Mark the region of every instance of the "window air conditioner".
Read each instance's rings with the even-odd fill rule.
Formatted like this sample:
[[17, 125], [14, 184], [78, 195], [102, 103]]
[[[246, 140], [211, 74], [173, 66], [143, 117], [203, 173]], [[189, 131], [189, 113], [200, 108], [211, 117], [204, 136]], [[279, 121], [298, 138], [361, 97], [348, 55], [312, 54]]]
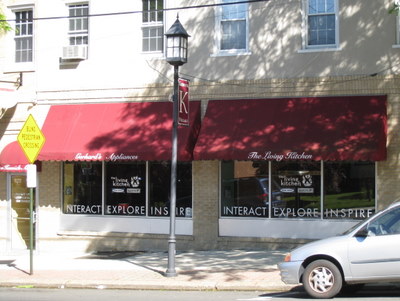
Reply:
[[87, 59], [87, 45], [75, 45], [71, 46], [67, 46], [63, 47], [62, 59], [65, 60], [83, 60]]

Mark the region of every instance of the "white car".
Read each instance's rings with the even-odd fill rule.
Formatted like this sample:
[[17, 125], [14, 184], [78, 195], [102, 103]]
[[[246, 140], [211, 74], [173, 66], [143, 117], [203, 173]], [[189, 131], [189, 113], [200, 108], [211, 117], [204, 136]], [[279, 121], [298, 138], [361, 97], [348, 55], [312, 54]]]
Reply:
[[295, 249], [285, 257], [285, 261], [278, 264], [282, 281], [287, 284], [303, 284], [304, 288], [309, 295], [315, 298], [331, 298], [338, 294], [343, 288], [360, 288], [364, 283], [383, 282], [400, 282], [400, 202], [397, 202], [347, 231], [340, 236], [333, 237], [309, 243]]

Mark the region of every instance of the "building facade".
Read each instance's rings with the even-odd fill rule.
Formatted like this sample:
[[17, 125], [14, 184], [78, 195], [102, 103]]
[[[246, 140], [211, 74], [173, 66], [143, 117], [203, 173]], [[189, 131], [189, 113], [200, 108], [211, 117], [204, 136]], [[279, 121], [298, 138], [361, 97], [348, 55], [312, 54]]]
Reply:
[[103, 250], [166, 250], [169, 231], [169, 200], [171, 152], [173, 69], [164, 59], [165, 33], [177, 17], [190, 35], [188, 63], [180, 67], [180, 76], [190, 81], [190, 125], [179, 129], [176, 229], [178, 249], [277, 248], [337, 234], [396, 200], [400, 195], [396, 188], [399, 180], [398, 127], [399, 115], [400, 31], [397, 16], [387, 13], [393, 1], [343, 0], [236, 1], [232, 0], [200, 1], [172, 0], [114, 1], [112, 6], [103, 1], [37, 0], [6, 0], [1, 8], [13, 30], [0, 35], [1, 132], [0, 149], [0, 247], [6, 251], [27, 247], [27, 218], [26, 159], [16, 139], [29, 115], [33, 116], [46, 139], [36, 161], [38, 184], [35, 190], [35, 240], [37, 249]]

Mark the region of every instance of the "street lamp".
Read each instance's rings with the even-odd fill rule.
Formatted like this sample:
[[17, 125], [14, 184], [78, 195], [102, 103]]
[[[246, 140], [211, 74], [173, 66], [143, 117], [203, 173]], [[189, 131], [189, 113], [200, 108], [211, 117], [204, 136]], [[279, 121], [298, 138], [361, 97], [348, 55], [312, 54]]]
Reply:
[[176, 204], [176, 189], [177, 167], [177, 151], [178, 139], [177, 134], [179, 101], [178, 72], [179, 67], [187, 62], [188, 46], [188, 39], [189, 35], [183, 27], [179, 20], [178, 15], [175, 22], [165, 34], [167, 39], [166, 48], [166, 61], [170, 64], [174, 66], [174, 83], [173, 106], [173, 119], [172, 142], [171, 174], [170, 199], [170, 231], [168, 243], [168, 268], [166, 272], [166, 277], [173, 277], [177, 275], [175, 268], [176, 239], [175, 234]]

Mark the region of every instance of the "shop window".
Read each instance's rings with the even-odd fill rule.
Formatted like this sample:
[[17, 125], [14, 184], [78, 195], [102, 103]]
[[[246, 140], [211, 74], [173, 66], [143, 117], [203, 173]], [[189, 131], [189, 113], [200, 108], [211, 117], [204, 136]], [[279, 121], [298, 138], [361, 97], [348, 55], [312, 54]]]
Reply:
[[[221, 216], [252, 217], [269, 217], [269, 193], [268, 162], [235, 161], [226, 161], [221, 163], [221, 177], [222, 181], [221, 186]], [[276, 182], [272, 181], [272, 202], [280, 202], [281, 198], [280, 192]]]
[[[64, 163], [64, 181], [63, 214], [84, 214], [135, 216], [168, 217], [170, 209], [170, 190], [171, 168], [170, 162], [161, 161], [157, 162], [103, 163], [99, 162], [91, 163]], [[176, 209], [176, 217], [192, 218], [192, 166], [190, 162], [179, 162], [177, 168]], [[102, 174], [102, 165], [105, 169], [104, 178]]]
[[324, 219], [365, 219], [372, 215], [375, 209], [375, 162], [331, 162], [309, 161], [283, 161], [279, 162], [251, 161], [223, 161], [221, 165], [221, 217], [246, 217], [279, 218]]
[[146, 216], [146, 162], [138, 162], [136, 163], [108, 163], [106, 167], [105, 215], [118, 215], [141, 216]]
[[321, 168], [320, 162], [296, 161], [286, 161], [282, 162], [274, 162], [272, 165], [272, 178], [278, 183], [281, 194], [279, 202], [272, 203], [272, 207], [271, 216], [275, 218], [320, 218], [321, 188], [320, 189], [321, 177]]
[[363, 219], [373, 215], [375, 208], [375, 165], [371, 162], [324, 162], [324, 185], [325, 189], [324, 204], [324, 218], [329, 219], [347, 218], [356, 219]]
[[[149, 165], [149, 209], [148, 216], [169, 216], [170, 204], [170, 190], [171, 166], [169, 162], [151, 162]], [[184, 162], [178, 164], [177, 171], [176, 203], [176, 217], [192, 217], [192, 172], [191, 163], [182, 163]]]
[[101, 163], [64, 163], [64, 173], [63, 196], [64, 200], [63, 207], [63, 213], [70, 214], [92, 214], [97, 215], [102, 214], [102, 167]]

